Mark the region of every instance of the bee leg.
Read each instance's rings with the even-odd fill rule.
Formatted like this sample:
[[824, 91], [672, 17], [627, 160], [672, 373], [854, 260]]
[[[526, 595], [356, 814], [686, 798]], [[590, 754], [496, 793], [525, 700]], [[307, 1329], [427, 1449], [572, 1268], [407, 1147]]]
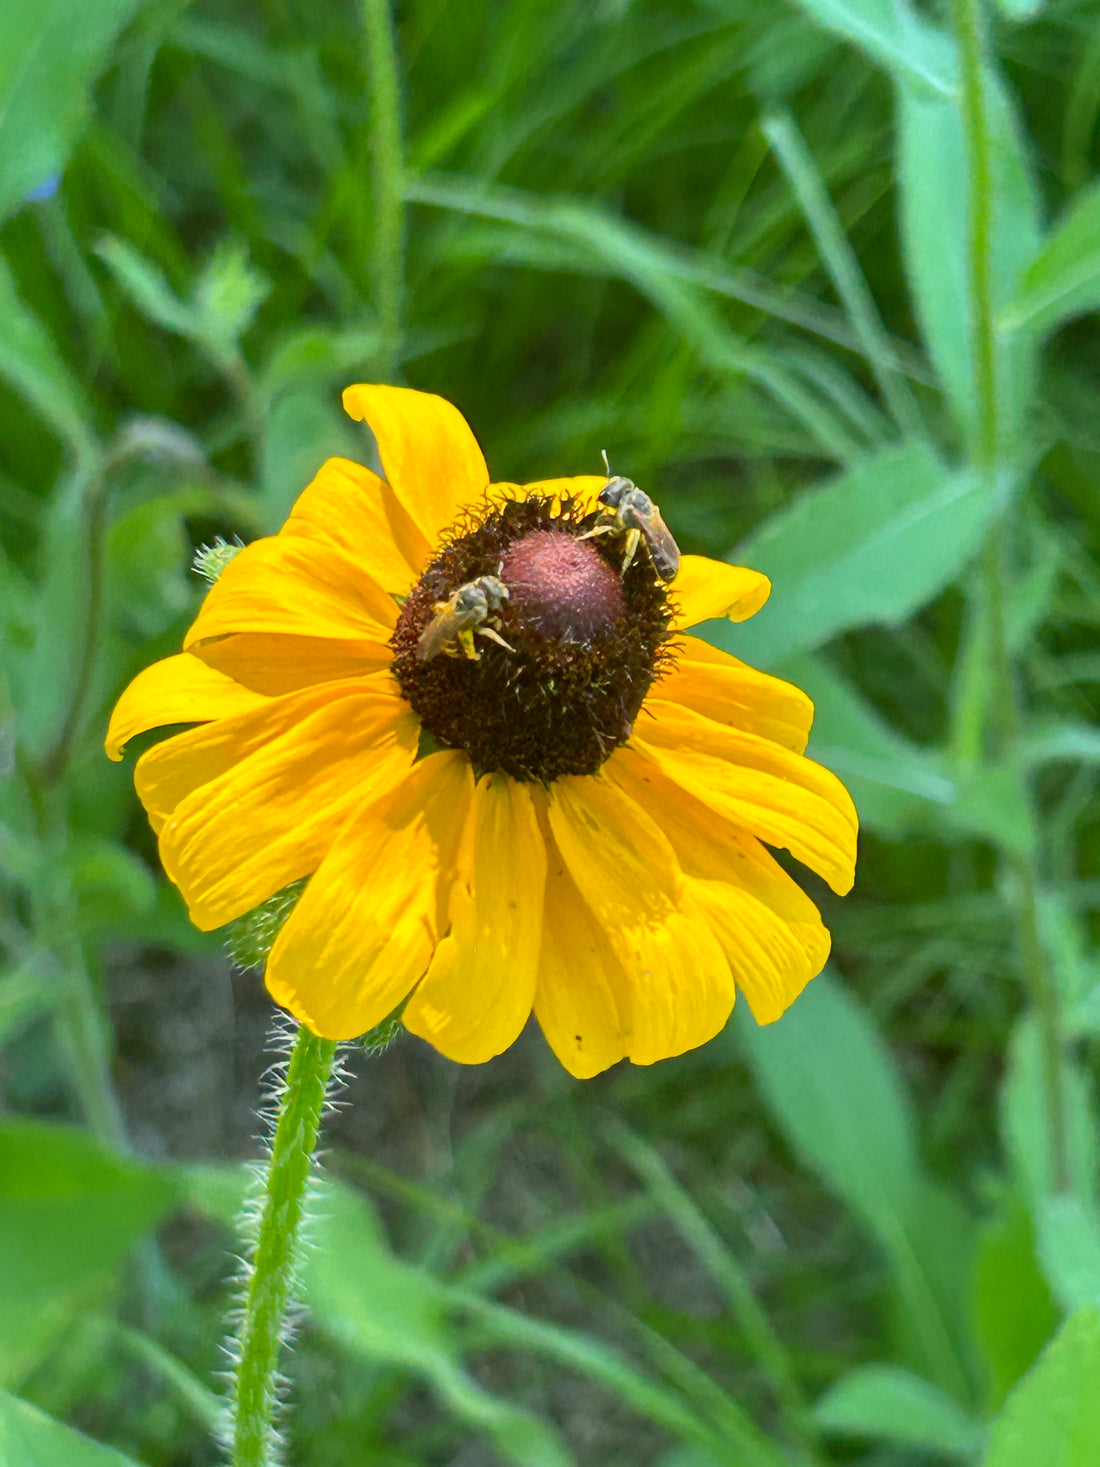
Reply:
[[466, 657], [471, 660], [480, 660], [480, 653], [477, 649], [474, 642], [474, 629], [468, 627], [458, 632], [458, 640]]
[[492, 640], [502, 647], [509, 651], [514, 653], [515, 649], [500, 636], [497, 631], [487, 625], [482, 625], [477, 630], [479, 634]]
[[625, 575], [636, 555], [641, 539], [641, 531], [635, 527], [627, 531], [625, 551], [621, 571], [621, 577]]
[[617, 522], [613, 520], [609, 520], [599, 523], [591, 529], [575, 538], [582, 540], [616, 532], [618, 528]]

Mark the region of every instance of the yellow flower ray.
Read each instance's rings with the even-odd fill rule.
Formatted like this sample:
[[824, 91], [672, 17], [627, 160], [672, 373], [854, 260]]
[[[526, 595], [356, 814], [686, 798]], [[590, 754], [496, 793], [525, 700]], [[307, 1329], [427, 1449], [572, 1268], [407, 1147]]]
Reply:
[[105, 741], [107, 756], [114, 761], [121, 760], [125, 744], [137, 735], [167, 724], [211, 721], [253, 711], [266, 705], [266, 697], [241, 685], [186, 652], [162, 660], [147, 667], [132, 680], [120, 697], [111, 716]]
[[441, 535], [452, 525], [463, 508], [481, 501], [489, 484], [489, 474], [481, 451], [465, 419], [452, 404], [437, 396], [400, 387], [360, 384], [348, 387], [343, 394], [344, 409], [354, 420], [366, 422], [375, 438], [387, 481], [430, 545], [437, 545]]
[[388, 688], [359, 689], [318, 704], [290, 726], [184, 798], [164, 822], [158, 844], [165, 871], [185, 896], [192, 921], [202, 930], [212, 930], [251, 910], [290, 883], [314, 872], [333, 842], [334, 834], [354, 807], [397, 784], [416, 759], [420, 723]]
[[322, 1037], [339, 1040], [357, 1037], [385, 1019], [423, 976], [438, 941], [474, 781], [468, 761], [460, 752], [433, 753], [416, 764], [395, 789], [355, 811], [338, 835], [278, 937], [267, 964], [266, 981], [271, 996]]
[[519, 1035], [532, 1011], [541, 945], [546, 853], [533, 802], [532, 787], [496, 773], [477, 782], [460, 848], [456, 878], [451, 888], [447, 931], [436, 948], [424, 978], [414, 992], [404, 1013], [404, 1025], [450, 1058], [465, 1063], [482, 1063], [509, 1047]]
[[548, 815], [556, 846], [596, 920], [600, 923], [628, 977], [627, 1053], [635, 1063], [648, 1064], [702, 1044], [724, 1026], [734, 1002], [734, 982], [722, 949], [688, 893], [674, 851], [655, 820], [607, 779], [597, 776], [560, 778], [550, 787]]

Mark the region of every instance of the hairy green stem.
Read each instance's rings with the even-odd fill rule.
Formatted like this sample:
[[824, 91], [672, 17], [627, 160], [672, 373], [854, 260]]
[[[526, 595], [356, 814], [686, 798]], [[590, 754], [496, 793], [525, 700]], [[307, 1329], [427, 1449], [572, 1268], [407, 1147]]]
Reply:
[[278, 1404], [277, 1369], [293, 1290], [313, 1155], [336, 1048], [336, 1043], [318, 1038], [303, 1025], [299, 1028], [278, 1105], [277, 1121], [264, 1181], [262, 1208], [250, 1268], [242, 1319], [238, 1335], [232, 1399], [232, 1467], [271, 1467], [276, 1439], [274, 1419]]
[[399, 361], [403, 310], [405, 177], [400, 111], [400, 93], [395, 40], [389, 0], [362, 0], [371, 96], [371, 145], [374, 204], [374, 233], [372, 267], [381, 341], [380, 370], [385, 380], [392, 380]]
[[[996, 471], [1000, 445], [1000, 421], [996, 369], [996, 342], [993, 297], [993, 209], [992, 148], [986, 107], [981, 0], [951, 0], [960, 50], [963, 114], [968, 168], [969, 280], [973, 376], [978, 415], [973, 440], [973, 461], [987, 475]], [[1069, 1187], [1069, 1174], [1061, 1027], [1058, 999], [1039, 927], [1039, 879], [1034, 856], [1030, 850], [1005, 852], [1004, 861], [1010, 880], [1020, 962], [1041, 1038], [1046, 1133], [1055, 1190]], [[986, 753], [991, 759], [1011, 761], [1018, 734], [1014, 672], [1006, 631], [1003, 598], [1005, 563], [1002, 524], [992, 525], [983, 552], [983, 591], [992, 666], [993, 684]]]
[[992, 164], [983, 73], [981, 0], [953, 0], [953, 10], [960, 47], [962, 71], [962, 103], [969, 181], [969, 285], [974, 386], [977, 400], [977, 419], [974, 457], [983, 468], [991, 469], [996, 457], [999, 431], [992, 281]]

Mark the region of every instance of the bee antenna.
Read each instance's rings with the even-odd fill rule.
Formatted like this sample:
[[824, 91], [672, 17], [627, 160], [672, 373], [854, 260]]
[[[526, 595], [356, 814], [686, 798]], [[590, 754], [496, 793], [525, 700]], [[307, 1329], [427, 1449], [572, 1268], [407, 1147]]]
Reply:
[[612, 477], [607, 453], [605, 449], [601, 449], [601, 454], [605, 468], [607, 478], [610, 480]]

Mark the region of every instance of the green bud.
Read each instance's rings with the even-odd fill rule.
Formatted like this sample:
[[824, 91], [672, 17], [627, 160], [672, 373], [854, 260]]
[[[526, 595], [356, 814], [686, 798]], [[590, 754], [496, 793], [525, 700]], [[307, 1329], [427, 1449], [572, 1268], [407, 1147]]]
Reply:
[[263, 968], [281, 929], [293, 910], [307, 882], [303, 879], [290, 884], [276, 893], [261, 905], [231, 923], [228, 932], [228, 948], [235, 964], [244, 968]]
[[193, 571], [212, 584], [216, 582], [226, 567], [245, 546], [238, 539], [233, 543], [227, 542], [222, 536], [216, 536], [212, 545], [204, 545], [195, 550], [192, 565]]
[[383, 1052], [403, 1031], [402, 1017], [405, 1006], [404, 1001], [396, 1010], [355, 1042], [368, 1053], [374, 1054]]

